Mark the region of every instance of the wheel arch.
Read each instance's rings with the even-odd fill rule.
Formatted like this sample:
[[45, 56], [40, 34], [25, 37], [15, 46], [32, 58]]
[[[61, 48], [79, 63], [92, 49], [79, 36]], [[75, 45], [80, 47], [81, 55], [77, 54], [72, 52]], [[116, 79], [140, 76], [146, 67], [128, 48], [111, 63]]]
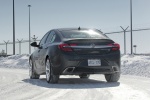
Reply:
[[30, 65], [30, 60], [32, 60], [32, 56], [31, 58], [32, 55], [30, 55], [28, 60]]
[[50, 57], [47, 55], [46, 55], [45, 59], [45, 63], [46, 65], [46, 60]]

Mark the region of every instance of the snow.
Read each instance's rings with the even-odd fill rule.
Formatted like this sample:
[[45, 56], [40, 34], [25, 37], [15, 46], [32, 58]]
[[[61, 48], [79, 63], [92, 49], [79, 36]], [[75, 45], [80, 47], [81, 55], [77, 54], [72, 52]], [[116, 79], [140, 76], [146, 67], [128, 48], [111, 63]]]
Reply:
[[58, 84], [48, 84], [46, 81], [45, 75], [39, 79], [29, 79], [28, 73], [28, 69], [19, 69], [13, 68], [15, 69], [5, 68], [0, 68], [0, 100], [150, 100], [150, 93], [149, 89], [150, 85], [150, 78], [140, 77], [134, 76], [122, 75], [121, 80], [120, 78], [119, 82], [107, 83], [103, 75], [92, 75], [91, 74], [90, 79], [81, 79], [77, 76], [62, 76], [65, 78], [60, 78]]
[[21, 68], [28, 69], [29, 67], [29, 63], [28, 58], [29, 60], [29, 55], [25, 54], [23, 55], [15, 55], [7, 57], [0, 57], [0, 67], [11, 68]]
[[[124, 75], [130, 75], [139, 76], [146, 77], [150, 78], [150, 56], [138, 55], [123, 55], [121, 58], [121, 73]], [[28, 62], [29, 55], [25, 54], [23, 55], [15, 55], [7, 57], [0, 57], [0, 67], [5, 68], [19, 68], [28, 69], [29, 65], [29, 60]]]
[[[91, 74], [90, 79], [81, 79], [77, 76], [61, 76], [60, 80], [59, 80], [58, 84], [48, 84], [46, 81], [45, 75], [41, 75], [39, 79], [30, 79], [29, 76], [28, 66], [29, 68], [28, 61], [29, 55], [16, 55], [3, 58], [5, 57], [0, 57], [0, 100], [150, 100], [150, 80], [149, 76], [150, 66], [150, 57], [148, 56], [134, 55], [125, 55], [121, 57], [121, 62], [122, 66], [121, 68], [122, 74], [126, 74], [121, 76], [119, 82], [107, 83], [103, 75], [92, 75]], [[139, 77], [139, 76], [143, 76], [144, 77]]]
[[121, 69], [121, 73], [124, 75], [133, 75], [138, 76], [149, 77], [150, 79], [150, 56], [138, 55], [125, 55], [121, 57], [121, 66], [122, 64]]

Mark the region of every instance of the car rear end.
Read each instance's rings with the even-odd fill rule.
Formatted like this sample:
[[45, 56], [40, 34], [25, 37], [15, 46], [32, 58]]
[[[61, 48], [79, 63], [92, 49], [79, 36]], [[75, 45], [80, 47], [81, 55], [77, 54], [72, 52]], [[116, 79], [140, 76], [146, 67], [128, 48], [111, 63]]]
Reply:
[[63, 30], [59, 31], [63, 38], [63, 42], [58, 45], [59, 53], [60, 53], [58, 59], [60, 62], [60, 70], [58, 74], [65, 75], [71, 75], [90, 74], [112, 74], [118, 72], [120, 72], [120, 45], [116, 43], [112, 40], [107, 37], [108, 36], [103, 35], [100, 31], [96, 30], [92, 30], [88, 29], [78, 30], [79, 29], [75, 30]]

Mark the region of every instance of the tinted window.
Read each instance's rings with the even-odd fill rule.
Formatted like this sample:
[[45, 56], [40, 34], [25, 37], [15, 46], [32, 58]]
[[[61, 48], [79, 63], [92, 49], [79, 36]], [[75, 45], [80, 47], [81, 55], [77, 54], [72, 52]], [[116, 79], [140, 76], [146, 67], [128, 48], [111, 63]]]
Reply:
[[56, 39], [54, 37], [56, 36], [54, 31], [51, 31], [46, 41], [46, 43], [51, 43]]
[[67, 31], [62, 31], [62, 36], [65, 38], [96, 38], [105, 39], [109, 37], [107, 37], [99, 31], [91, 30], [65, 30]]
[[56, 34], [53, 34], [52, 39], [51, 37], [50, 43], [54, 42], [56, 38]]
[[39, 44], [40, 46], [44, 44], [45, 44], [46, 39], [49, 33], [46, 33], [41, 40]]

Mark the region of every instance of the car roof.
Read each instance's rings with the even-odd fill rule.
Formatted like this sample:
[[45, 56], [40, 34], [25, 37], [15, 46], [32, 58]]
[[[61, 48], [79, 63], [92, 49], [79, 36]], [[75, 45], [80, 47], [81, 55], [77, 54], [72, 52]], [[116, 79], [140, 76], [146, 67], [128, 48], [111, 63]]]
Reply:
[[77, 27], [79, 28], [63, 28], [53, 29], [59, 31], [61, 32], [62, 31], [67, 31], [80, 30], [96, 30], [98, 29], [87, 28], [83, 28]]

